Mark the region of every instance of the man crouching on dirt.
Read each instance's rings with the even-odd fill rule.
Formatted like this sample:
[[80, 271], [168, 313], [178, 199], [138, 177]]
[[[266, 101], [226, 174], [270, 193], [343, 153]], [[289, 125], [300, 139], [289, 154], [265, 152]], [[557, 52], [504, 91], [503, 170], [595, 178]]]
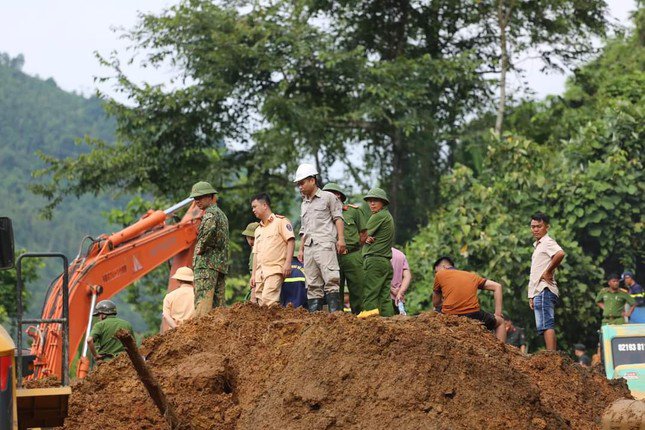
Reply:
[[[441, 312], [445, 314], [463, 316], [481, 321], [488, 330], [494, 331], [497, 338], [502, 342], [506, 342], [506, 330], [502, 313], [503, 302], [502, 297], [502, 286], [498, 283], [481, 277], [474, 273], [454, 269], [454, 262], [448, 257], [443, 256], [434, 263], [435, 276], [433, 298], [433, 305], [436, 309], [441, 305]], [[478, 288], [494, 292], [495, 315], [481, 310], [477, 295]]]
[[98, 316], [100, 320], [93, 326], [87, 341], [90, 352], [97, 363], [108, 361], [112, 359], [117, 355], [125, 350], [124, 346], [115, 336], [116, 332], [121, 329], [125, 329], [134, 337], [133, 327], [129, 322], [117, 317], [117, 309], [115, 304], [110, 300], [103, 300], [96, 305], [93, 316]]

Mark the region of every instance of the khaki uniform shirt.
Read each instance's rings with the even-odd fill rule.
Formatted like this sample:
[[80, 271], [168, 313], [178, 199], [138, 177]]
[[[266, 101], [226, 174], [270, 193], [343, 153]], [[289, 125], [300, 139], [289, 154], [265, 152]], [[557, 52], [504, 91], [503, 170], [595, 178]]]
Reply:
[[287, 242], [295, 237], [292, 226], [289, 220], [281, 215], [272, 214], [265, 222], [263, 220], [255, 231], [255, 240], [253, 249], [254, 263], [256, 269], [255, 280], [260, 281], [268, 276], [283, 273], [283, 268], [286, 261], [291, 261], [292, 256], [286, 256]]
[[163, 304], [163, 313], [169, 315], [175, 322], [179, 323], [191, 318], [195, 310], [194, 303], [195, 299], [194, 288], [188, 284], [181, 284], [178, 288], [169, 293], [164, 297]]
[[301, 228], [299, 233], [302, 237], [304, 246], [310, 246], [314, 243], [331, 243], [335, 244], [337, 240], [337, 230], [334, 222], [338, 219], [342, 219], [342, 205], [338, 198], [332, 193], [318, 189], [311, 199], [304, 197], [301, 206]]
[[558, 252], [563, 250], [558, 243], [547, 234], [538, 241], [533, 244], [535, 248], [532, 257], [529, 285], [528, 286], [528, 298], [533, 298], [546, 288], [549, 288], [555, 295], [559, 296], [559, 291], [554, 277], [552, 286], [543, 280], [539, 282], [540, 276], [545, 272], [549, 265], [553, 256]]

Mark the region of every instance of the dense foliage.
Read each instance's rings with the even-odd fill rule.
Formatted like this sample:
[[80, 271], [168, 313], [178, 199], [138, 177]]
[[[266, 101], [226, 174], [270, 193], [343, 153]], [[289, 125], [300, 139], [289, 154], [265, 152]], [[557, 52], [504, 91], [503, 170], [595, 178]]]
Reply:
[[632, 36], [618, 38], [609, 43], [600, 57], [576, 71], [563, 97], [552, 97], [543, 102], [528, 102], [514, 108], [508, 122], [513, 127], [501, 138], [479, 136], [479, 144], [487, 144], [485, 155], [476, 172], [463, 165], [456, 165], [451, 173], [443, 178], [442, 193], [449, 202], [437, 211], [408, 247], [409, 257], [417, 275], [410, 305], [417, 310], [428, 308], [432, 288], [433, 274], [429, 263], [442, 254], [455, 255], [459, 267], [499, 281], [505, 285], [505, 308], [521, 326], [534, 327], [533, 318], [526, 299], [532, 240], [528, 226], [531, 214], [539, 210], [552, 216], [552, 234], [565, 250], [567, 256], [558, 275], [564, 305], [558, 310], [561, 341], [568, 343], [583, 341], [590, 345], [597, 339], [595, 332], [599, 324], [599, 311], [594, 302], [595, 294], [605, 285], [604, 274], [625, 269], [643, 271], [643, 196], [645, 192], [643, 170], [643, 60], [645, 52], [638, 31]]

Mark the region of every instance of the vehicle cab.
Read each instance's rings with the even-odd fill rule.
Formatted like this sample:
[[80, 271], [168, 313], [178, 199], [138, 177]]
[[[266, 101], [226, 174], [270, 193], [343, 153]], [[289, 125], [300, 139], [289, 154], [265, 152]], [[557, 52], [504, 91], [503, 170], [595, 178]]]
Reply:
[[645, 399], [645, 324], [625, 324], [623, 325], [604, 325], [601, 329], [601, 343], [605, 372], [608, 379], [624, 378], [634, 398], [639, 399]]

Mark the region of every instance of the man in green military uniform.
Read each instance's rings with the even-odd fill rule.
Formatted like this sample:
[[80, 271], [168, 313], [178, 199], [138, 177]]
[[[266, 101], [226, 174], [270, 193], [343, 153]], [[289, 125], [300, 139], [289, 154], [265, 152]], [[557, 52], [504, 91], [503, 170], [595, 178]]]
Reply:
[[392, 254], [391, 248], [394, 244], [394, 235], [395, 231], [393, 219], [387, 207], [389, 200], [384, 190], [377, 188], [372, 188], [364, 198], [370, 207], [371, 215], [367, 223], [367, 237], [362, 251], [365, 276], [363, 284], [363, 310], [357, 318], [365, 318], [373, 316], [392, 316], [394, 312], [390, 300], [390, 285], [393, 274], [391, 262]]
[[344, 204], [347, 198], [340, 185], [333, 183], [327, 183], [322, 190], [332, 192], [343, 204], [342, 208], [345, 228], [344, 235], [345, 233], [346, 252], [338, 256], [341, 280], [340, 281], [340, 297], [344, 297], [344, 289], [346, 283], [348, 288], [350, 297], [350, 304], [352, 312], [356, 314], [361, 313], [363, 300], [362, 285], [364, 276], [363, 265], [363, 260], [360, 250], [367, 236], [366, 231], [366, 222], [364, 214], [359, 206], [351, 204]]
[[[255, 231], [260, 224], [257, 222], [252, 222], [247, 225], [245, 229], [242, 233], [243, 237], [244, 235], [249, 246], [253, 249], [255, 238]], [[249, 273], [251, 273], [253, 268], [253, 253], [251, 252], [249, 257], [249, 261], [248, 265]]]
[[227, 217], [217, 205], [217, 191], [207, 182], [198, 182], [193, 187], [189, 197], [194, 198], [198, 208], [205, 211], [200, 224], [193, 259], [195, 302], [195, 316], [197, 317], [207, 314], [212, 308], [224, 305], [225, 279], [228, 269], [229, 237], [229, 226]]
[[[619, 289], [620, 277], [616, 274], [611, 274], [608, 278], [608, 288], [604, 288], [596, 295], [596, 303], [603, 311], [602, 325], [610, 324], [617, 325], [625, 323], [625, 317], [630, 317], [635, 308], [635, 300], [631, 295]], [[629, 312], [625, 312], [625, 304], [630, 304]]]
[[128, 330], [133, 337], [134, 335], [132, 326], [128, 321], [118, 318], [116, 305], [111, 300], [103, 300], [96, 305], [93, 316], [99, 316], [99, 321], [93, 326], [87, 341], [88, 347], [96, 362], [104, 362], [113, 359], [115, 356], [124, 351], [124, 347], [122, 343], [114, 337], [118, 330], [123, 329]]

